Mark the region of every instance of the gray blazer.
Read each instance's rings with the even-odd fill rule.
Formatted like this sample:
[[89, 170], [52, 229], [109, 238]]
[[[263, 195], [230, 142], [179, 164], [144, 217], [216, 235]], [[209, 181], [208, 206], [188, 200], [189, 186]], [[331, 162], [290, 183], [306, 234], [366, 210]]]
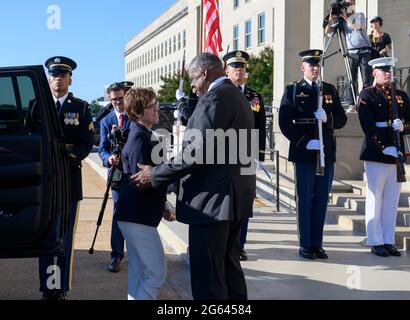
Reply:
[[[154, 188], [180, 180], [177, 200], [176, 211], [177, 220], [183, 223], [194, 225], [212, 223], [220, 221], [231, 221], [238, 220], [252, 216], [252, 208], [256, 187], [256, 175], [241, 175], [241, 169], [248, 166], [239, 163], [233, 164], [226, 163], [228, 156], [224, 164], [189, 164], [184, 161], [178, 165], [174, 158], [170, 163], [152, 168], [151, 179]], [[254, 120], [252, 112], [243, 94], [234, 85], [227, 79], [201, 97], [195, 110], [188, 122], [186, 130], [195, 129], [200, 130], [205, 143], [207, 129], [221, 129], [225, 131], [232, 128], [237, 134], [240, 129], [246, 129], [249, 135], [254, 126]], [[248, 135], [247, 145], [236, 146], [250, 150], [251, 142]], [[222, 150], [227, 156], [231, 144], [227, 143]], [[187, 143], [183, 147], [183, 151], [192, 148], [192, 143]], [[207, 156], [204, 151], [204, 160]]]

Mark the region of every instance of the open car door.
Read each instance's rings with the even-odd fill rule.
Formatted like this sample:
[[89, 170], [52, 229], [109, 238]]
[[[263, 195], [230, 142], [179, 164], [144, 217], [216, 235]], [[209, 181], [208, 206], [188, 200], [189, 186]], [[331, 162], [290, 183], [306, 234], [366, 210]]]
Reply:
[[62, 140], [62, 132], [54, 103], [45, 73], [42, 66], [0, 68], [0, 258], [20, 258], [37, 257], [41, 255], [58, 255], [62, 254], [64, 246], [63, 242], [70, 210], [68, 160]]

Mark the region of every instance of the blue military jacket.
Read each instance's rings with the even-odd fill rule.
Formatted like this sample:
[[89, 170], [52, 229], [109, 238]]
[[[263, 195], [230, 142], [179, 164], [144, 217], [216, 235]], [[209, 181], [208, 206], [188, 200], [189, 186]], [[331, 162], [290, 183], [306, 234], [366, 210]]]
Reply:
[[[316, 112], [318, 107], [318, 97], [316, 91], [304, 79], [287, 86], [283, 95], [279, 112], [279, 125], [282, 132], [290, 142], [288, 160], [294, 162], [309, 164], [316, 164], [317, 151], [307, 150], [306, 146], [311, 139], [318, 139], [318, 126], [313, 113]], [[341, 105], [339, 96], [336, 89], [333, 85], [323, 82], [323, 108], [326, 112], [328, 120], [323, 125], [323, 138], [325, 157], [325, 161], [330, 162], [335, 162], [336, 146], [334, 136], [334, 129], [340, 129], [346, 124], [347, 118], [344, 110]], [[307, 123], [296, 123], [299, 121], [304, 121]]]
[[265, 158], [266, 140], [266, 114], [263, 99], [261, 94], [254, 90], [246, 86], [243, 93], [248, 101], [254, 116], [255, 125], [255, 129], [259, 130], [259, 154], [258, 159], [263, 162]]
[[[382, 153], [383, 149], [393, 145], [393, 131], [391, 125], [393, 118], [392, 100], [390, 87], [377, 85], [365, 89], [360, 93], [358, 113], [362, 129], [365, 135], [360, 156], [360, 160], [372, 161], [391, 164], [395, 163], [395, 159]], [[404, 91], [397, 90], [395, 99], [398, 107], [399, 118], [404, 122], [405, 131], [401, 135], [401, 140], [402, 152], [404, 152], [403, 134], [410, 134], [410, 103], [409, 98]], [[378, 127], [375, 123], [387, 123], [388, 127]]]
[[92, 149], [94, 141], [93, 124], [91, 114], [88, 108], [88, 103], [73, 96], [73, 94], [69, 93], [58, 114], [63, 133], [64, 141], [69, 156], [70, 162], [71, 194], [71, 199], [75, 201], [82, 200], [82, 190], [81, 161], [86, 158]]

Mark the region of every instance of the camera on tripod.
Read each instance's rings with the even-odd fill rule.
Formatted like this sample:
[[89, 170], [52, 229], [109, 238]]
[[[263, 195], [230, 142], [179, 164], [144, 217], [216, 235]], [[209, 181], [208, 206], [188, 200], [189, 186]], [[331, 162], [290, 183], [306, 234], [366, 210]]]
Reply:
[[[127, 141], [130, 129], [128, 128], [118, 128], [114, 125], [111, 133], [107, 136], [111, 144], [111, 149], [113, 154], [118, 158], [120, 158], [122, 150]], [[122, 171], [121, 171], [117, 167], [113, 168], [112, 177], [111, 188], [115, 190], [119, 190], [121, 182], [122, 175]]]
[[330, 14], [335, 17], [340, 17], [342, 13], [342, 10], [346, 10], [351, 4], [350, 2], [343, 0], [332, 0], [330, 3]]

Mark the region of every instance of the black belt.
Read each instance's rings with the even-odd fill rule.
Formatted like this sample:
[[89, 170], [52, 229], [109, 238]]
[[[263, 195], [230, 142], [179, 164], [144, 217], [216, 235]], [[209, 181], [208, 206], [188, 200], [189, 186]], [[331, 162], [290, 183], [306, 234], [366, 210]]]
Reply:
[[301, 119], [295, 119], [293, 120], [294, 124], [315, 124], [317, 123], [315, 118], [303, 118]]

